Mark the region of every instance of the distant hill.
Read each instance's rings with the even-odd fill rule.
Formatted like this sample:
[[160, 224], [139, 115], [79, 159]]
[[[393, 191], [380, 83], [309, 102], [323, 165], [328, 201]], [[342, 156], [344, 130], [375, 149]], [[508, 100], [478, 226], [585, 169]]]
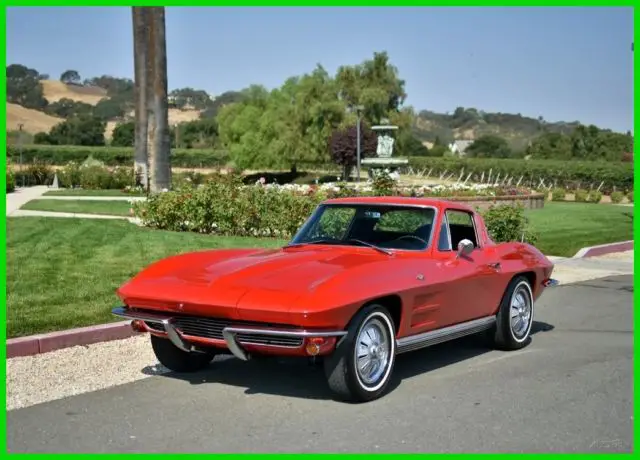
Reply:
[[99, 101], [107, 96], [107, 90], [96, 86], [85, 86], [70, 84], [66, 84], [60, 81], [50, 80], [40, 80], [43, 87], [44, 97], [51, 103], [59, 101], [65, 98], [95, 106]]
[[[62, 98], [95, 106], [102, 100], [110, 98], [105, 89], [95, 86], [83, 86], [65, 83], [53, 80], [41, 80], [43, 95], [50, 103], [59, 102]], [[47, 114], [39, 110], [26, 108], [17, 104], [7, 103], [7, 131], [19, 130], [19, 124], [23, 125], [23, 131], [33, 134], [40, 132], [49, 132], [52, 127], [65, 120], [64, 119]], [[200, 118], [201, 111], [192, 109], [183, 109], [169, 108], [169, 125], [196, 120]], [[113, 120], [106, 123], [105, 137], [108, 139], [119, 120]], [[131, 119], [134, 115], [133, 111], [129, 111], [124, 118]]]
[[446, 114], [429, 111], [421, 111], [416, 118], [413, 129], [417, 138], [426, 143], [432, 143], [438, 138], [443, 143], [449, 143], [455, 140], [474, 140], [484, 135], [491, 134], [499, 136], [507, 140], [512, 148], [518, 150], [522, 149], [533, 139], [546, 132], [553, 132], [569, 134], [581, 124], [577, 122], [546, 122], [542, 117], [536, 118], [526, 117], [519, 114], [497, 113], [488, 113], [472, 108], [460, 108], [455, 109], [454, 114]]
[[29, 109], [17, 104], [6, 103], [7, 116], [6, 121], [8, 131], [17, 131], [21, 123], [23, 126], [23, 130], [28, 133], [33, 134], [40, 132], [49, 132], [52, 127], [65, 120], [61, 118], [55, 117], [34, 109]]

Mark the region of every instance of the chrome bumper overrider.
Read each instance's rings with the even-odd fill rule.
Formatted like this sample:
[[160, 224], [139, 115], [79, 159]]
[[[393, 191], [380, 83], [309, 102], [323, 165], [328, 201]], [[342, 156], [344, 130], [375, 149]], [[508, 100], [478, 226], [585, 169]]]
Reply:
[[[293, 330], [266, 328], [226, 327], [222, 330], [222, 335], [230, 352], [238, 358], [245, 361], [251, 357], [242, 346], [242, 342], [237, 338], [238, 334], [289, 337], [298, 337], [302, 338], [311, 337], [340, 337], [346, 335], [347, 331], [319, 331]], [[196, 352], [199, 350], [183, 339], [183, 337], [174, 325], [172, 316], [164, 314], [145, 311], [134, 311], [125, 307], [117, 307], [112, 310], [112, 314], [121, 317], [134, 320], [140, 320], [146, 322], [162, 324], [167, 334], [168, 338], [175, 346], [184, 351], [191, 352]]]

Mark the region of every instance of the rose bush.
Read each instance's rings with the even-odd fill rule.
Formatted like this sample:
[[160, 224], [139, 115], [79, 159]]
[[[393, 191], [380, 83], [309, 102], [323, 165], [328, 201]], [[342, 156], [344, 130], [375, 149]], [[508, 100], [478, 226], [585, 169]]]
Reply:
[[[291, 184], [280, 185], [272, 184], [263, 185], [259, 180], [253, 185], [244, 185], [239, 175], [220, 175], [214, 180], [210, 180], [197, 186], [185, 185], [177, 189], [150, 196], [147, 200], [132, 203], [133, 214], [145, 226], [160, 229], [222, 235], [290, 238], [304, 222], [319, 203], [325, 199], [338, 197], [379, 195], [383, 188], [365, 184], [358, 186], [346, 186], [342, 184], [303, 185]], [[485, 186], [458, 186], [449, 187], [439, 186], [406, 188], [398, 187], [388, 190], [390, 195], [419, 196], [449, 196], [453, 195], [470, 196], [499, 196], [513, 190], [496, 189]], [[492, 224], [496, 229], [494, 239], [509, 238], [518, 233], [516, 240], [520, 238], [519, 229], [526, 227], [526, 221], [515, 224], [523, 216], [507, 209], [503, 211], [513, 231], [503, 231], [498, 218], [493, 218], [495, 210], [489, 214]], [[511, 204], [496, 208], [512, 208]]]

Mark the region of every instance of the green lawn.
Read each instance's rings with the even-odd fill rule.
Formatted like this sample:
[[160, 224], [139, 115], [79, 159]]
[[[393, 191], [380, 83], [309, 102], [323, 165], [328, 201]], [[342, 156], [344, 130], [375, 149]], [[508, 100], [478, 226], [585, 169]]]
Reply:
[[47, 196], [120, 196], [144, 196], [144, 193], [125, 193], [120, 190], [116, 189], [62, 189], [58, 190], [47, 191], [44, 195]]
[[185, 251], [210, 248], [275, 246], [285, 242], [265, 239], [218, 237], [187, 233], [175, 233], [141, 228], [124, 221], [27, 217], [7, 218], [7, 337], [13, 337], [102, 323], [119, 320], [110, 314], [110, 309], [118, 303], [115, 289], [145, 266], [158, 259]]
[[93, 214], [110, 215], [127, 216], [130, 214], [131, 204], [126, 201], [73, 200], [61, 200], [37, 199], [28, 202], [20, 208], [26, 210], [59, 212]]
[[591, 246], [633, 239], [633, 207], [606, 204], [547, 202], [542, 209], [526, 211], [526, 215], [530, 220], [531, 227], [537, 233], [539, 238], [536, 245], [544, 254], [558, 256], [573, 256], [583, 247]]
[[[119, 301], [114, 293], [117, 287], [151, 262], [170, 255], [197, 249], [232, 247], [264, 247], [282, 245], [284, 241], [266, 239], [219, 237], [189, 233], [177, 233], [141, 228], [122, 221], [21, 217], [7, 219], [7, 337], [20, 336], [119, 320], [110, 314], [110, 309]], [[632, 239], [633, 207], [571, 203], [546, 203], [544, 209], [527, 211], [532, 226], [539, 236], [538, 247], [548, 255], [573, 256], [581, 247]]]

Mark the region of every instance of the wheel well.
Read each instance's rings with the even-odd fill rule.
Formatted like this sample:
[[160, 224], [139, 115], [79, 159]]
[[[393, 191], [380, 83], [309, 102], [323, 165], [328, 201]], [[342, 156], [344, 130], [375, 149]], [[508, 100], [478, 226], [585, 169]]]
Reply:
[[387, 308], [392, 318], [397, 333], [400, 327], [401, 318], [402, 310], [402, 302], [400, 297], [396, 295], [390, 295], [388, 296], [382, 297], [374, 299], [366, 303], [362, 308], [372, 304], [376, 304], [381, 305]]
[[533, 272], [522, 272], [524, 273], [519, 273], [513, 277], [521, 276], [525, 277], [529, 283], [532, 290], [533, 291], [535, 291], [536, 283], [536, 274]]

